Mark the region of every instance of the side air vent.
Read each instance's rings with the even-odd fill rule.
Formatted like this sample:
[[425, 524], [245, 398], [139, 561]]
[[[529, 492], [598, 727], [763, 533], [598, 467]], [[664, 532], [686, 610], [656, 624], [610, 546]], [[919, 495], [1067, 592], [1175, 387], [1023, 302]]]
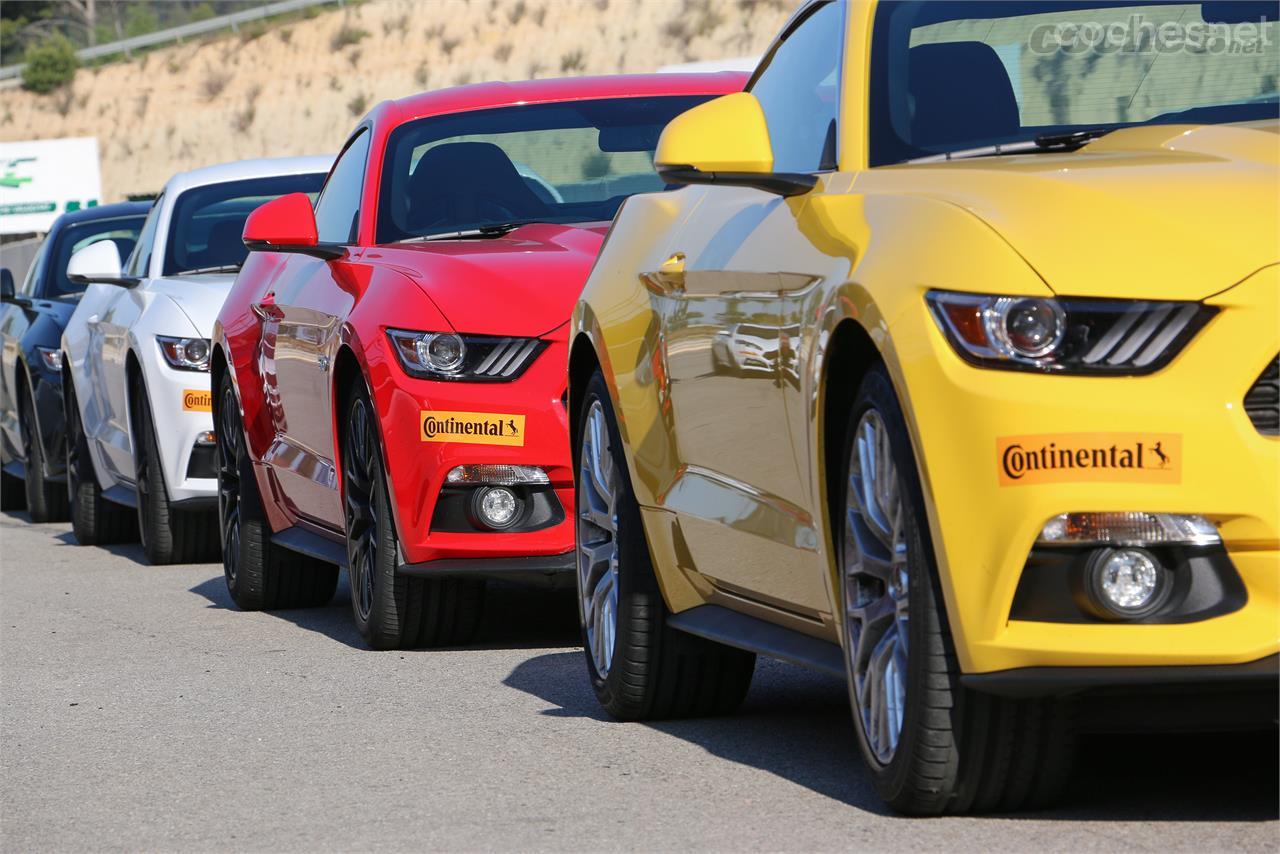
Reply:
[[1280, 435], [1280, 355], [1276, 355], [1269, 363], [1244, 397], [1244, 407], [1253, 424], [1259, 432], [1265, 435]]

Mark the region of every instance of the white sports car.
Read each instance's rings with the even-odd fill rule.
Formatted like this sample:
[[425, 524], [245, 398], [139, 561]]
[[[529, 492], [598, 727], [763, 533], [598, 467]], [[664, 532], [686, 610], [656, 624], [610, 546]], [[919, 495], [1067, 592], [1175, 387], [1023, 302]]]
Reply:
[[216, 514], [217, 491], [208, 366], [210, 331], [247, 251], [241, 241], [245, 217], [261, 203], [290, 192], [318, 193], [332, 158], [312, 157], [238, 162], [191, 171], [171, 178], [148, 215], [133, 253], [122, 263], [113, 241], [96, 242], [71, 257], [68, 275], [89, 284], [63, 335], [63, 386], [66, 397], [68, 484], [74, 533], [81, 544], [127, 541], [135, 536], [135, 519], [147, 557], [154, 564], [217, 559], [220, 539]]

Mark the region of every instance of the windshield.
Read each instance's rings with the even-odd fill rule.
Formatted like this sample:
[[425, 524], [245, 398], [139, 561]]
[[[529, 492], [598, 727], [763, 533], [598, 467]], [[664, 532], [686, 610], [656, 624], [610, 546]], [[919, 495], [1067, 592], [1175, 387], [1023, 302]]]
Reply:
[[87, 221], [67, 226], [60, 230], [51, 280], [44, 296], [49, 299], [83, 292], [85, 285], [71, 282], [67, 276], [67, 269], [71, 256], [82, 248], [105, 239], [110, 239], [115, 243], [121, 259], [128, 258], [135, 245], [145, 217], [141, 215]]
[[1277, 68], [1280, 63], [1280, 23], [1260, 20], [1272, 3], [1119, 4], [1112, 2], [1029, 2], [990, 0], [983, 2], [884, 2], [878, 7], [873, 36], [871, 87], [871, 165], [875, 165], [1083, 130], [1104, 131], [1137, 124], [1237, 122], [1280, 116]]
[[624, 199], [631, 194], [663, 190], [666, 186], [653, 170], [653, 153], [662, 130], [671, 119], [711, 96], [667, 96], [652, 98], [627, 98], [515, 106], [427, 118], [398, 127], [390, 136], [383, 168], [376, 241], [386, 243], [530, 221], [566, 223], [611, 220]]
[[277, 197], [295, 192], [307, 193], [313, 201], [325, 178], [324, 173], [275, 176], [200, 186], [182, 193], [174, 203], [162, 275], [170, 276], [192, 271], [233, 270], [241, 266], [248, 255], [241, 237], [245, 221], [250, 213], [260, 205]]

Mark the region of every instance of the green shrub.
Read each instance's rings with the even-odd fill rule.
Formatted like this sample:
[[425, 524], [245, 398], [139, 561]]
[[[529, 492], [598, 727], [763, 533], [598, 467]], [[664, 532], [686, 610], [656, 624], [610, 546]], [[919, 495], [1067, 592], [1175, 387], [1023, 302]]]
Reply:
[[351, 45], [357, 44], [369, 35], [368, 31], [359, 28], [344, 24], [331, 38], [331, 49], [336, 52], [341, 50]]
[[40, 93], [49, 93], [69, 84], [74, 78], [79, 62], [74, 48], [68, 39], [60, 34], [53, 34], [40, 43], [27, 49], [25, 56], [26, 63], [22, 73], [22, 86], [28, 90]]

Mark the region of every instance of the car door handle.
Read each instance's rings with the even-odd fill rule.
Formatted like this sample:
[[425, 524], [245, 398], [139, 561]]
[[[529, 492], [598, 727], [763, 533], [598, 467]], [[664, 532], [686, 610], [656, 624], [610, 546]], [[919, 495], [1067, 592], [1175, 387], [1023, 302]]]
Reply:
[[648, 289], [660, 295], [669, 296], [681, 294], [685, 291], [685, 269], [686, 257], [683, 252], [675, 252], [659, 268], [658, 272], [645, 275], [642, 279]]

